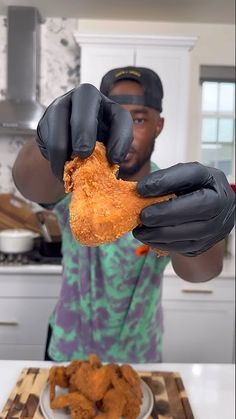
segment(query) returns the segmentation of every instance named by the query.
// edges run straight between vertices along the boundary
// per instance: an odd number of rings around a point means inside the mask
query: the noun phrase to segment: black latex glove
[[[77,88],[56,99],[46,110],[37,127],[37,142],[43,156],[50,161],[53,172],[61,181],[63,177],[64,163],[71,158],[72,153],[83,158],[89,156],[94,149],[96,140],[100,140],[106,145],[108,160],[112,163],[120,163],[125,157],[130,147],[133,136],[133,122],[130,113],[117,104],[111,101],[97,90],[93,85],[87,84],[82,84]]]
[[[149,206],[142,211],[141,216],[142,226],[135,229],[133,233],[138,240],[155,248],[188,256],[196,256],[206,251],[229,234],[233,227],[234,219],[235,195],[230,186],[224,174],[220,170],[204,166],[196,162],[192,163],[178,164],[167,169],[157,171],[144,178],[138,183],[137,190],[143,196],[153,196],[164,195],[170,193],[175,193],[178,197],[169,201]]]

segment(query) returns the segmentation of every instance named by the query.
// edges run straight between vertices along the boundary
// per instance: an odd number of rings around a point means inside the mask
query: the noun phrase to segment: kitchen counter
[[[51,264],[36,264],[30,265],[0,265],[0,274],[23,274],[21,273],[28,274],[62,274],[62,265],[58,264],[55,265]],[[235,261],[233,257],[231,258],[225,258],[224,263],[223,269],[218,278],[225,278],[223,277],[231,278],[235,278]],[[169,263],[166,268],[164,272],[165,276],[176,276],[171,263]]]
[[[221,419],[225,418],[230,419],[234,419],[234,364],[168,364],[146,364],[133,365],[137,370],[175,371],[180,373],[192,408],[195,419]],[[22,369],[26,367],[36,367],[47,368],[51,366],[52,362],[34,361],[0,361],[0,411],[1,411]]]
[[[0,274],[10,275],[13,274],[23,274],[27,275],[38,274],[61,274],[62,272],[62,265],[58,264],[28,264],[24,265],[0,265]]]

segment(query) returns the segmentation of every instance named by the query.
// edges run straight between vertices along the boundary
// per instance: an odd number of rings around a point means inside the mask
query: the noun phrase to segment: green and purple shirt
[[[169,257],[157,257],[153,251],[142,252],[142,243],[135,239],[131,232],[112,243],[93,248],[80,245],[73,237],[70,228],[68,211],[70,199],[70,194],[56,205],[55,209],[62,232],[63,276],[62,287],[58,301],[50,320],[52,331],[49,352],[51,358],[59,362],[71,361],[72,359],[85,358],[91,353],[95,353],[105,362],[153,363],[161,361],[163,324],[161,300],[163,271],[169,261]]]

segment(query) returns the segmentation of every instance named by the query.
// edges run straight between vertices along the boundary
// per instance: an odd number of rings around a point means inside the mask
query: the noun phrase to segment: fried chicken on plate
[[[63,409],[67,409],[72,419],[120,419],[121,417],[125,419],[136,419],[140,414],[143,397],[141,386],[141,379],[135,370],[128,364],[121,365],[110,363],[103,366],[100,360],[95,354],[91,354],[87,360],[83,361],[72,361],[68,366],[52,366],[49,372],[49,388],[50,406],[53,410]],[[63,389],[63,393],[59,392],[60,388]]]
[[[137,193],[136,188],[137,182],[124,181],[116,177],[119,167],[118,165],[111,165],[106,158],[106,150],[104,145],[100,142],[96,142],[96,146],[92,155],[84,159],[77,157],[70,161],[66,162],[64,170],[64,183],[66,192],[72,192],[72,196],[70,206],[70,224],[73,235],[81,244],[89,246],[96,246],[114,241],[140,224],[140,214],[143,208],[152,204],[168,200],[176,196],[172,194],[159,197],[142,197]]]

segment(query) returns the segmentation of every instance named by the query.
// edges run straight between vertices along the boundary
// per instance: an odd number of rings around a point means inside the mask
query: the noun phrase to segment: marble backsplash
[[[40,79],[40,95],[39,99],[41,103],[47,106],[57,97],[65,93],[79,84],[80,74],[80,53],[79,48],[74,39],[73,34],[77,26],[77,19],[48,18],[41,26]],[[19,195],[15,187],[12,177],[12,167],[19,150],[28,138],[16,136],[0,136],[0,193],[14,193]],[[0,15],[0,101],[6,96],[7,81],[6,83],[7,53],[7,47],[6,49],[7,36],[6,17]]]

